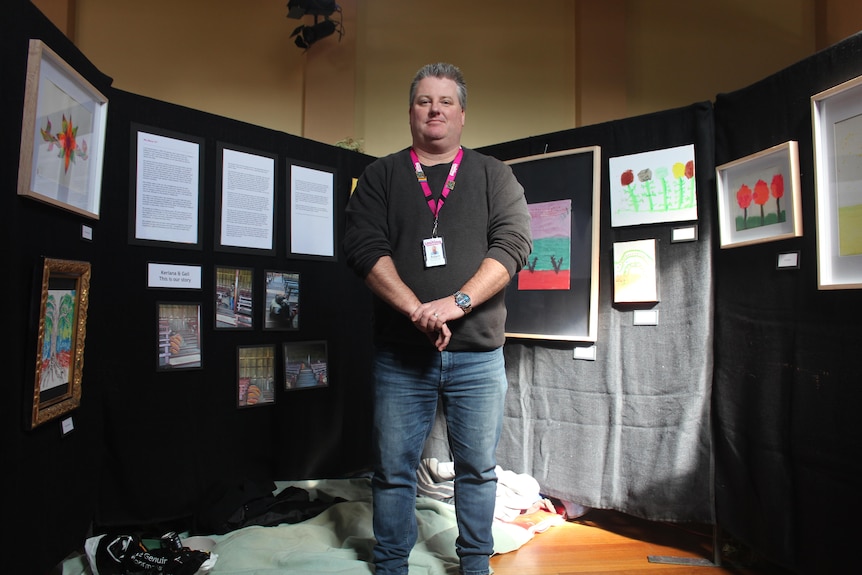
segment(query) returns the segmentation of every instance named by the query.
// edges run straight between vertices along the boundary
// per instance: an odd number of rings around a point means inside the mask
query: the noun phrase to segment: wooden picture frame
[[[108,99],[81,75],[41,40],[30,39],[23,113],[17,190],[18,194],[94,219],[99,219]]]
[[[91,267],[87,262],[45,258],[42,267],[41,293],[39,304],[38,335],[31,423],[31,429],[67,413],[80,406]]]
[[[325,340],[311,341],[287,342],[283,343],[284,389],[288,391],[329,387],[328,352],[328,346]]]
[[[818,289],[862,289],[862,193],[857,182],[862,178],[862,139],[859,135],[862,128],[862,75],[811,96],[813,132],[815,180]]]
[[[720,239],[720,247],[724,249],[802,236],[802,218],[798,145],[796,141],[788,141],[716,167]]]
[[[275,403],[276,344],[263,344],[261,345],[242,345],[237,347],[237,408],[243,408],[257,407]]]
[[[600,236],[601,149],[598,145],[531,156],[507,161],[523,187],[532,218],[533,236],[533,253],[529,256],[528,265],[515,276],[506,291],[507,317],[505,329],[508,338],[595,342],[597,338]]]

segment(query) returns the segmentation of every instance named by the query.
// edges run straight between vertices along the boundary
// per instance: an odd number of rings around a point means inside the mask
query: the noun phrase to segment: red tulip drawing
[[[769,200],[770,194],[769,188],[765,181],[760,178],[755,184],[753,199],[756,204],[760,206],[761,216],[761,225],[765,222],[764,205]]]
[[[781,214],[780,201],[784,194],[784,184],[783,175],[779,173],[774,175],[770,185],[772,197],[776,198],[776,211],[779,221],[783,221]]]
[[[629,169],[621,173],[620,180],[621,184],[624,188],[635,211],[637,211],[639,206],[637,195],[635,192],[634,177],[633,170]]]
[[[743,184],[736,193],[737,203],[743,210],[743,220],[741,228],[738,225],[737,229],[744,229],[747,227],[747,210],[751,203],[753,198],[752,190],[747,185]]]

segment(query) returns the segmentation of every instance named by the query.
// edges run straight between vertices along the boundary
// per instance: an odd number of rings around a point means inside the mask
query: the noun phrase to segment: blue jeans
[[[424,444],[432,428],[439,396],[444,407],[455,470],[455,502],[458,532],[456,549],[463,575],[488,575],[489,558],[493,553],[492,524],[496,500],[496,449],[501,433],[504,402],[507,386],[502,348],[486,352],[439,352],[433,349],[385,348],[377,351],[374,364],[374,435],[375,465],[373,480],[373,521],[376,544],[374,551],[376,575],[408,574],[408,556],[417,539],[417,524],[415,512],[416,474]]]

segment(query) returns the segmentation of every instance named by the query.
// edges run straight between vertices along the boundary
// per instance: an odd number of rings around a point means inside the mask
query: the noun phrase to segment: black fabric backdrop
[[[715,106],[717,166],[793,139],[799,142],[803,223],[803,237],[717,251],[716,272],[714,411],[716,443],[716,493],[719,524],[774,561],[804,573],[842,573],[854,562],[860,533],[858,522],[862,508],[860,489],[862,441],[858,412],[862,401],[862,371],[857,354],[862,347],[859,325],[862,315],[859,290],[817,290],[817,270],[814,169],[810,96],[862,73],[862,36],[857,35],[742,90],[717,96]],[[777,254],[800,251],[800,270],[776,270]]]
[[[339,475],[368,463],[368,366],[370,306],[367,290],[341,263],[286,259],[285,213],[280,209],[275,257],[220,253],[213,249],[217,141],[279,154],[279,188],[284,191],[287,158],[336,169],[336,203],[347,201],[351,177],[358,176],[370,157],[113,89],[108,79],[26,0],[7,1],[0,50],[2,151],[0,209],[7,217],[3,232],[7,337],[2,356],[8,385],[2,407],[2,451],[12,483],[3,493],[6,509],[16,510],[5,568],[15,573],[43,573],[83,542],[92,524],[105,529],[186,519],[209,483],[230,478],[284,479]],[[691,107],[492,146],[482,150],[505,159],[588,145],[602,144],[604,158],[692,142],[697,143],[699,241],[670,246],[667,225],[609,228],[606,162],[602,174],[600,329],[597,362],[574,361],[570,344],[514,342],[506,348],[514,398],[536,402],[509,406],[501,459],[504,466],[538,475],[551,491],[590,505],[616,507],[648,517],[709,518],[709,411],[693,413],[712,392],[716,519],[720,525],[769,558],[801,573],[838,573],[853,565],[859,512],[860,436],[858,417],[860,371],[854,352],[860,348],[858,290],[817,291],[810,95],[862,73],[862,39],[855,37],[745,89]],[[92,220],[15,195],[28,38],[41,38],[110,99],[101,220]],[[202,302],[204,320],[213,316],[213,265],[254,267],[259,290],[264,269],[284,269],[302,274],[304,314],[301,332],[216,332],[204,321],[202,370],[156,374],[155,303],[164,299]],[[205,137],[204,249],[198,251],[128,244],[130,122]],[[74,432],[62,437],[58,420],[29,430],[38,310],[34,297],[42,256],[89,261],[93,266],[81,407],[73,412]],[[804,237],[730,250],[717,250],[712,166],[790,139],[800,141]],[[656,390],[691,391],[685,414],[670,413],[661,426],[668,437],[681,435],[679,424],[694,422],[695,440],[685,439],[691,468],[673,481],[644,482],[642,465],[650,455],[632,454],[629,434],[615,444],[580,440],[596,419],[610,422],[606,436],[645,415],[628,402],[626,417],[618,421],[583,399],[591,389],[616,381],[608,389],[639,385],[647,404],[662,400]],[[328,389],[278,394],[276,405],[240,410],[235,407],[236,345],[325,338],[330,344],[332,383]],[[630,326],[631,309],[611,305],[611,252],[613,241],[658,237],[662,296],[658,329]],[[145,288],[147,262],[202,265],[202,291],[165,293]],[[800,250],[802,267],[799,271],[774,270],[778,252]],[[542,404],[554,418],[532,417],[530,408]],[[665,290],[668,285],[689,287],[686,299]],[[614,449],[616,468],[601,461],[609,447]],[[93,227],[93,241],[81,239],[81,224]],[[562,396],[570,407],[570,418],[553,403]],[[631,360],[643,348],[655,356]],[[653,442],[661,433],[640,435]]]
[[[372,157],[118,90],[30,2],[15,0],[4,4],[2,51],[3,152],[0,209],[6,216],[2,252],[7,274],[5,285],[7,343],[3,349],[8,394],[2,402],[3,457],[11,466],[12,486],[2,491],[7,510],[21,510],[9,517],[13,538],[3,568],[15,573],[44,573],[85,540],[92,523],[97,531],[182,526],[208,487],[219,481],[340,476],[367,465],[369,458],[368,328],[371,308],[369,292],[342,262],[287,258],[287,167],[289,159],[335,170],[336,243],[340,238],[351,183]],[[29,38],[40,38],[109,98],[100,220],[93,220],[16,195],[21,117]],[[203,250],[131,245],[128,240],[132,122],[204,138]],[[92,266],[81,406],[71,413],[75,431],[62,437],[58,419],[29,430],[36,352],[37,294],[42,256],[88,261]],[[216,146],[218,142],[278,154],[275,256],[215,251]],[[278,391],[275,404],[237,410],[236,346],[274,342],[280,361],[282,341],[324,340],[328,341],[330,386],[325,389]],[[158,301],[201,302],[202,369],[156,373]],[[215,265],[253,267],[257,304],[253,331],[213,330]],[[302,322],[298,332],[261,330],[265,269],[299,272],[301,284]],[[202,266],[201,291],[146,288],[148,262]],[[83,223],[93,228],[93,241],[81,239]]]
[[[0,165],[0,210],[4,217],[0,247],[5,272],[3,286],[5,333],[2,355],[4,396],[0,404],[3,460],[8,478],[1,493],[8,518],[4,533],[11,534],[10,551],[4,559],[4,569],[16,573],[44,573],[83,540],[96,509],[100,470],[102,425],[98,396],[89,385],[89,370],[86,364],[83,404],[74,414],[75,430],[62,438],[58,422],[47,423],[30,432],[29,426],[35,380],[38,297],[42,256],[91,261],[96,250],[95,243],[80,240],[82,217],[16,195],[23,100],[29,37],[43,39],[104,94],[112,83],[67,41],[28,1],[5,2],[0,47],[0,99],[4,113],[0,115],[2,161]],[[94,313],[98,314],[98,304],[93,303]],[[87,355],[91,367],[96,362]]]
[[[90,373],[100,382],[107,453],[97,525],[143,523],[190,514],[202,490],[216,479],[274,479],[336,476],[368,464],[368,355],[363,345],[354,345],[359,332],[350,326],[366,326],[370,320],[370,298],[366,289],[343,262],[287,258],[288,160],[295,160],[335,170],[337,239],[343,226],[343,207],[349,196],[351,177],[358,177],[369,157],[270,130],[115,90],[111,91],[110,149],[106,156],[104,216],[97,233],[104,238],[103,253],[110,267],[94,267],[91,301],[104,302],[91,317],[89,330],[108,336],[93,343],[88,338],[88,352],[98,359]],[[128,226],[132,122],[205,138],[203,250],[193,250],[128,244]],[[221,167],[215,147],[220,143],[278,154],[275,256],[226,252],[215,249],[217,177]],[[277,392],[275,405],[236,409],[236,346],[277,343],[277,360],[282,357],[281,342],[323,340],[328,342],[330,386],[324,389]],[[203,369],[154,372],[155,305],[159,302],[202,302],[202,335]],[[213,330],[215,265],[253,268],[255,285],[254,331]],[[296,272],[300,275],[301,322],[299,331],[263,331],[264,271],[269,270]],[[203,264],[203,290],[198,291],[146,289],[144,279],[147,262]],[[279,366],[276,381],[283,382]]]

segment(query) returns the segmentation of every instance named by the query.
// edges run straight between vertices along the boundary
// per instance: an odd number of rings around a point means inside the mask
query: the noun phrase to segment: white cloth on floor
[[[504,470],[498,465],[496,471],[498,479],[497,486],[497,496],[495,510],[495,518],[505,521],[511,521],[523,512],[529,509],[537,502],[541,500],[540,487],[536,479],[529,475],[524,473],[519,474],[508,470]]]
[[[508,523],[522,513],[529,510],[542,500],[539,483],[531,475],[505,470],[498,466],[494,469],[498,477],[494,518]],[[441,462],[434,458],[423,458],[417,471],[417,494],[449,503],[454,500],[454,462]]]

